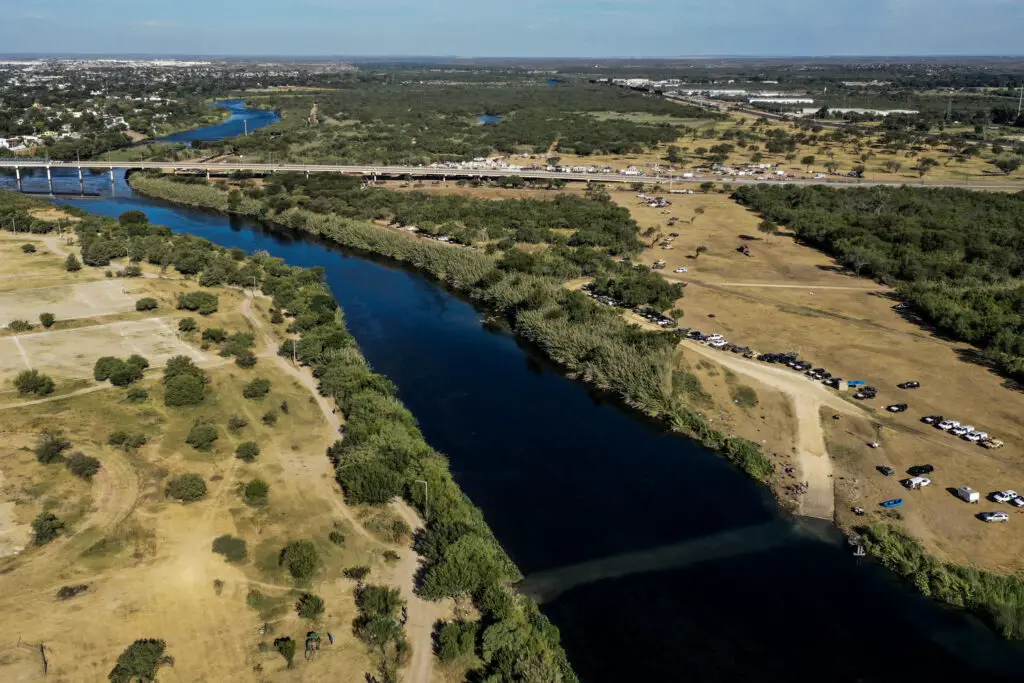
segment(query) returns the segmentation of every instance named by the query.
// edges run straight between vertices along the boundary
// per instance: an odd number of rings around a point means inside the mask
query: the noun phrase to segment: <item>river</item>
[[[1020,647],[1003,641],[975,620],[920,597],[879,567],[854,558],[827,527],[787,519],[764,490],[718,457],[681,438],[668,435],[615,403],[567,378],[507,332],[485,324],[479,311],[426,277],[370,255],[354,253],[318,239],[252,221],[184,208],[133,195],[121,175],[112,186],[105,175],[86,177],[87,190],[103,196],[93,198],[61,197],[57,199],[109,217],[134,208],[146,212],[151,221],[231,247],[267,251],[297,266],[323,266],[331,289],[345,311],[347,324],[374,368],[392,378],[430,443],[450,458],[453,475],[466,494],[480,507],[499,540],[528,577],[548,577],[551,600],[541,608],[560,629],[570,659],[584,683],[621,683],[635,681],[907,681],[975,675],[1017,676],[1024,663]],[[623,567],[643,567],[643,572],[576,585],[582,579],[621,574]],[[78,192],[77,176],[56,177],[57,188]],[[46,189],[45,174],[26,178],[25,189]],[[714,559],[687,567],[687,559],[698,552]],[[0,186],[13,187],[13,179],[4,177]]]
[[[180,132],[157,139],[157,142],[180,143],[190,143],[200,141],[212,141],[241,136],[247,131],[250,133],[257,129],[279,121],[280,117],[275,111],[258,109],[248,108],[243,100],[232,99],[215,102],[211,105],[229,110],[229,117],[221,123],[214,125]]]

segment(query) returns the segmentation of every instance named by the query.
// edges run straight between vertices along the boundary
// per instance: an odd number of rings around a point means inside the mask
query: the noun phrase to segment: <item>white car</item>
[[[722,341],[724,339],[723,335],[716,333],[707,335],[706,339],[710,342]]]
[[[963,435],[962,438],[965,440],[972,442],[978,442],[985,438],[987,438],[987,434],[980,432],[972,432]]]
[[[954,428],[959,427],[959,422],[952,420],[945,420],[945,421],[938,423],[937,427],[942,430],[948,431]]]
[[[723,348],[728,342],[723,339],[718,340],[710,342],[709,346],[716,349]]]
[[[902,482],[905,487],[909,489],[920,489],[928,486],[932,483],[930,479],[926,477],[912,477]]]
[[[688,268],[684,267],[681,267],[674,270],[675,273],[688,273]]]
[[[1010,501],[1010,504],[1018,508],[1024,507],[1024,497],[1019,496]]]
[[[985,522],[1007,522],[1009,518],[1008,513],[999,511],[994,512],[988,512],[982,513],[978,516]]]
[[[1013,490],[1005,490],[993,494],[993,499],[995,502],[1004,503],[1008,502],[1017,497],[1017,492]]]
[[[958,426],[960,427],[955,427],[950,430],[950,433],[956,436],[963,436],[974,430],[967,426]]]

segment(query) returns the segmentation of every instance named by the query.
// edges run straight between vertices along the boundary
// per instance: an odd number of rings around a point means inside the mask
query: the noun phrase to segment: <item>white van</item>
[[[980,500],[980,494],[969,487],[965,486],[962,486],[956,489],[956,495],[966,502],[971,503],[978,503]]]

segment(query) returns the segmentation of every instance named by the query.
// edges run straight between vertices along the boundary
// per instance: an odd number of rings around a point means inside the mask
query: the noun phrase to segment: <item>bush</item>
[[[112,373],[109,378],[112,385],[122,387],[127,386],[143,378],[143,374],[144,366],[134,363],[126,362],[122,362],[118,368]],[[148,367],[148,361],[143,360]]]
[[[206,497],[207,489],[205,482],[200,474],[190,473],[171,479],[166,488],[166,495],[186,503],[196,502]]]
[[[383,462],[376,460],[363,460],[338,469],[337,478],[345,492],[346,500],[351,504],[384,505],[401,492],[404,484],[402,477]]]
[[[211,424],[204,422],[197,422],[191,428],[185,442],[197,450],[202,451],[208,451],[212,450],[213,444],[219,437],[218,429]]]
[[[69,471],[74,475],[84,479],[88,480],[99,471],[101,464],[99,460],[93,457],[87,456],[80,452],[77,452],[70,455],[66,461],[66,465]]]
[[[45,545],[54,539],[65,527],[64,523],[59,520],[52,512],[42,512],[33,521],[31,525],[33,530],[33,544],[37,546]]]
[[[235,454],[237,458],[241,459],[247,462],[252,462],[260,455],[260,447],[256,442],[250,441],[240,443],[237,447]]]
[[[361,566],[347,567],[341,572],[344,578],[360,582],[364,581],[370,574],[370,567],[362,564]]]
[[[271,311],[270,323],[275,324],[279,324],[284,322],[284,318],[282,314],[277,308]]]
[[[253,507],[260,507],[264,506],[268,503],[269,493],[269,485],[264,481],[260,479],[254,479],[246,484],[243,490],[243,499],[246,504]]]
[[[138,433],[132,434],[122,430],[118,430],[110,434],[107,441],[111,445],[115,445],[121,447],[124,451],[129,452],[136,450],[147,443],[148,439],[144,434]]]
[[[439,629],[436,639],[436,654],[441,662],[451,662],[469,655],[474,652],[478,625],[474,622],[455,621],[446,623]]]
[[[36,245],[29,243],[27,243],[20,246],[23,253],[27,254],[31,254],[36,253]]]
[[[205,341],[208,341],[214,343],[219,343],[224,341],[228,336],[227,332],[221,328],[208,328],[203,330],[201,338]]]
[[[42,464],[50,464],[62,458],[65,451],[71,448],[71,442],[63,436],[63,432],[60,430],[48,429],[43,431],[37,441],[34,451],[38,462]]]
[[[280,558],[280,565],[287,569],[294,579],[303,580],[311,578],[315,572],[319,561],[318,555],[315,545],[309,540],[292,541],[283,549]]]
[[[141,403],[147,400],[149,396],[147,391],[139,387],[132,387],[126,392],[125,397],[129,403]]]
[[[323,599],[313,594],[307,593],[302,593],[296,604],[296,610],[299,616],[302,618],[314,621],[321,617],[325,610],[325,605]]]
[[[40,373],[35,369],[23,371],[16,376],[14,383],[19,395],[30,395],[45,396],[54,392],[55,385],[52,379],[48,376]]]
[[[56,319],[54,314],[47,312],[45,312],[39,315],[40,322],[44,327],[48,329],[55,323]]]
[[[82,267],[81,263],[77,257],[74,253],[70,253],[65,261],[64,267],[66,271],[71,272],[76,272],[80,271]]]
[[[116,357],[106,356],[98,359],[94,365],[94,379],[100,382],[108,380],[112,374],[122,366],[122,361]]]
[[[247,555],[247,548],[246,543],[243,539],[227,535],[223,535],[214,539],[211,550],[215,553],[222,554],[228,562],[235,563],[245,562]]]
[[[28,331],[32,329],[32,325],[25,320],[15,319],[8,323],[8,330],[17,333]]]
[[[171,663],[172,660],[164,655],[166,647],[165,641],[154,639],[141,639],[136,641],[131,645],[119,656],[115,666],[108,675],[109,683],[133,683],[140,681],[147,683],[155,681],[157,670],[162,664]]]
[[[345,536],[340,530],[334,529],[329,533],[328,538],[333,544],[340,546],[344,546],[345,540]]]
[[[186,317],[179,320],[178,327],[179,332],[185,333],[195,331],[198,327],[196,320],[191,317]]]
[[[280,637],[274,640],[274,648],[286,661],[289,668],[293,667],[293,661],[296,649],[296,644],[294,640],[289,637]]]
[[[145,297],[136,301],[135,307],[137,311],[148,311],[158,309],[158,303],[156,299],[151,297]]]
[[[246,427],[249,423],[247,418],[238,415],[234,415],[229,418],[227,425],[229,430],[236,432]]]
[[[207,316],[218,311],[219,304],[219,300],[216,295],[205,292],[192,292],[184,294],[180,294],[178,298],[177,307],[180,310],[185,310],[196,311],[202,315]]]
[[[130,278],[141,277],[143,273],[141,267],[137,265],[129,265],[117,274],[122,277],[126,277]]]
[[[382,556],[386,563],[392,564],[400,560],[400,555],[393,550],[388,549],[383,552]]]
[[[355,567],[350,567],[343,570],[343,574],[346,578],[360,582],[366,579],[370,572],[370,566],[353,566]]]
[[[247,369],[253,367],[257,362],[257,356],[250,350],[244,350],[236,356],[235,363],[240,367]]]
[[[201,377],[189,374],[182,374],[174,377],[166,382],[164,401],[166,406],[175,407],[197,405],[203,402],[205,391],[205,383]]]
[[[264,378],[256,378],[245,385],[242,392],[243,398],[256,400],[261,399],[266,396],[269,392],[271,384],[270,381]]]
[[[261,419],[262,423],[267,426],[272,426],[276,425],[278,418],[277,414],[274,410],[265,412]]]

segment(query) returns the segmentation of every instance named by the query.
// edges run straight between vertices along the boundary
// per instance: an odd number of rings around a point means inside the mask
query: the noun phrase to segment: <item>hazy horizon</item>
[[[734,57],[771,58],[816,55],[844,57],[996,56],[1021,54],[1019,28],[1024,25],[1024,2],[1010,0],[860,0],[821,0],[810,8],[805,0],[744,0],[716,5],[687,0],[526,0],[506,5],[470,0],[377,0],[372,3],[350,0],[187,0],[153,6],[133,0],[39,0],[7,10],[0,32],[0,43],[7,54],[199,56],[284,56],[302,58],[347,55],[380,58],[471,55],[475,58],[619,59],[632,58],[689,59]],[[615,56],[594,56],[603,50]]]

